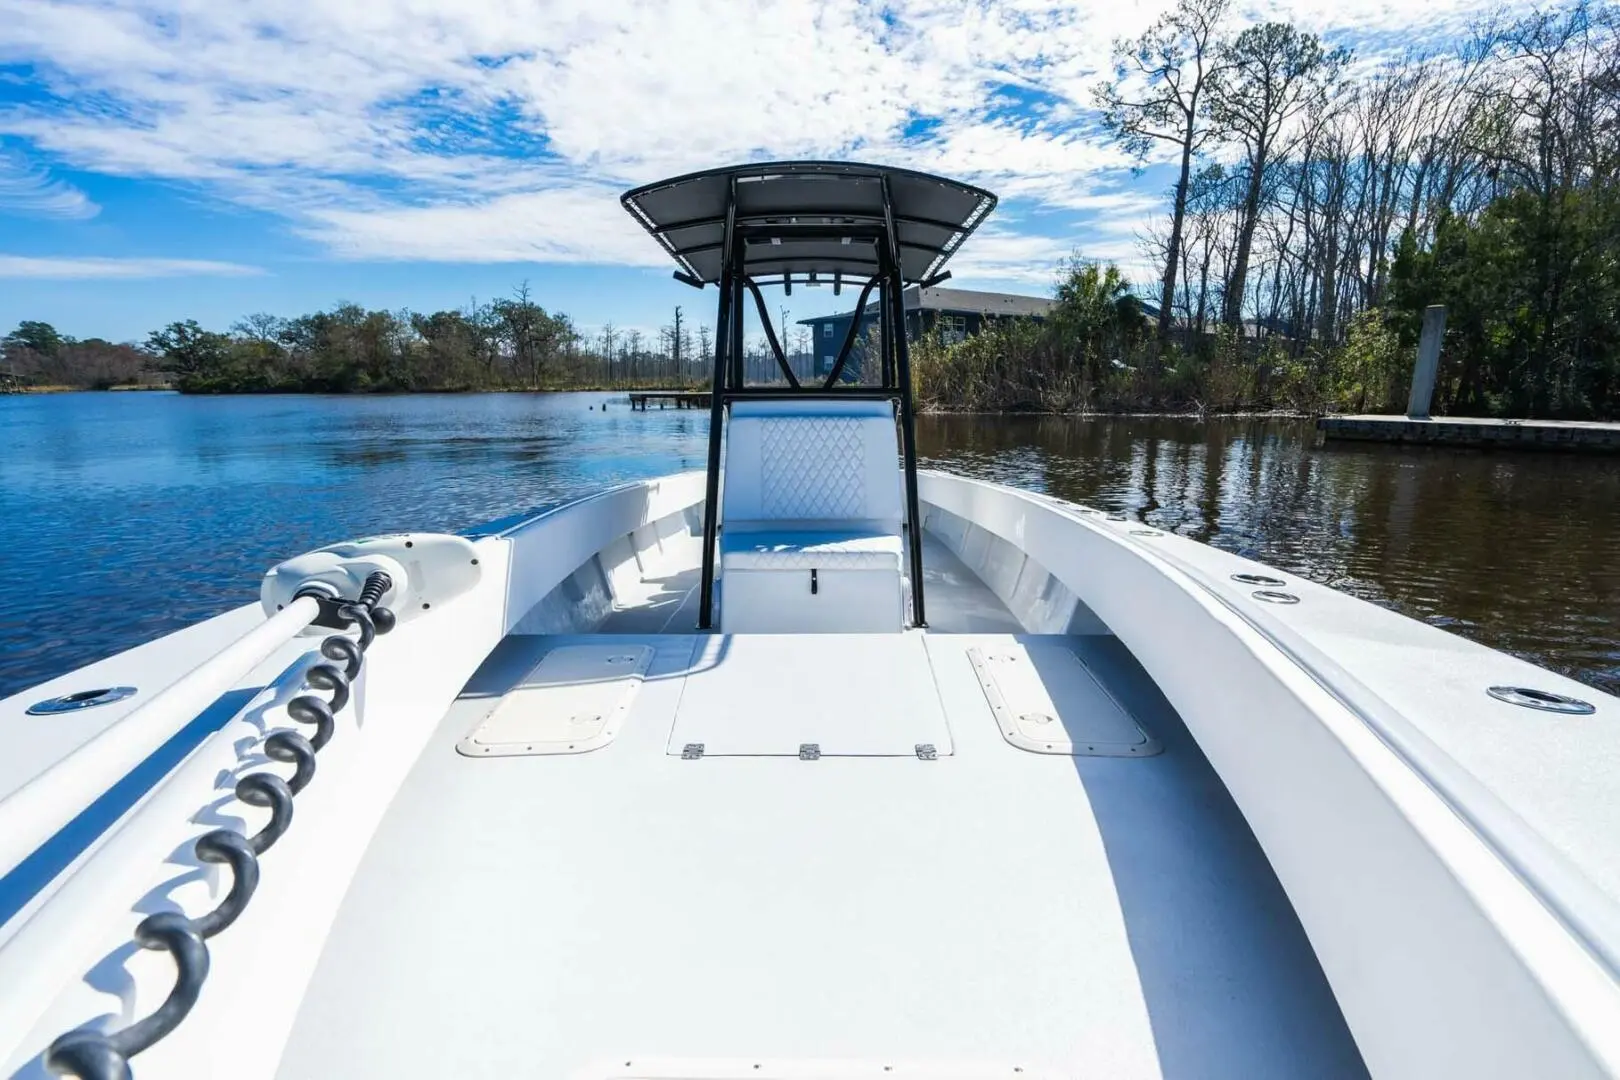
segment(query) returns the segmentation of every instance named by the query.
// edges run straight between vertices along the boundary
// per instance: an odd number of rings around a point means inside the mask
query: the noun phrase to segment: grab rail
[[[17,917],[0,943],[0,963],[5,992],[0,994],[0,1062],[18,1063],[14,1056],[76,972],[83,972],[107,942],[85,928],[107,926],[129,915],[129,896],[145,891],[153,868],[174,854],[177,843],[169,828],[175,821],[195,820],[201,799],[230,793],[237,777],[267,734],[267,718],[306,690],[306,670],[325,659],[316,647],[300,654],[254,696],[250,703],[158,783],[150,795],[109,830],[105,841],[68,875],[46,904]]]
[[[378,634],[390,630],[396,621],[389,609],[375,605],[390,585],[386,574],[374,573],[367,580],[358,602],[335,604],[335,617],[359,628],[358,642],[340,633],[323,639],[319,653],[328,661],[315,664],[302,673],[302,682],[310,688],[329,691],[330,700],[304,693],[287,702],[286,711],[293,720],[315,728],[309,737],[284,727],[268,734],[261,745],[266,757],[295,766],[287,780],[269,770],[247,774],[234,787],[236,797],[247,804],[270,810],[270,821],[250,838],[230,828],[215,829],[198,838],[193,848],[198,860],[230,866],[233,880],[225,898],[209,913],[193,919],[175,910],[146,916],[137,926],[133,938],[141,948],[168,951],[176,964],[176,982],[168,997],[148,1016],[112,1033],[81,1027],[54,1039],[44,1056],[44,1065],[54,1074],[90,1080],[129,1080],[129,1060],[172,1032],[187,1016],[198,999],[211,963],[206,941],[235,923],[256,891],[260,876],[259,858],[279,840],[291,823],[295,798],[315,775],[317,753],[333,738],[336,714],[350,701],[352,681],[360,675],[365,654]]]
[[[238,639],[0,802],[0,879],[4,877],[86,809],[88,805],[143,762],[243,676],[310,625],[320,613],[319,601],[311,595],[298,599]]]

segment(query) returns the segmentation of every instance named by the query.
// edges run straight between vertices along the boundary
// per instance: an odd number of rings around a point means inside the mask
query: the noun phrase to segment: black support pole
[[[882,180],[882,196],[888,245],[885,269],[887,281],[884,308],[890,315],[886,328],[893,337],[899,394],[912,593],[914,626],[926,627],[922,551],[922,531],[919,505],[916,457],[916,443],[912,387],[903,298],[904,287],[900,245],[896,231],[890,187],[886,175]]]
[[[731,286],[733,291],[728,332],[731,336],[729,389],[742,389],[746,384],[744,333],[744,283],[746,278],[745,247],[742,237],[738,235],[733,238],[728,250],[728,260],[732,268]]]
[[[735,228],[735,178],[732,179],[723,233],[727,242],[718,291],[714,360],[711,384],[710,423],[705,495],[698,630],[709,630],[712,626],[713,594],[718,527],[722,442],[724,434],[725,390],[730,363],[730,335],[723,329],[729,327],[735,305],[734,279],[740,269],[733,265],[730,255]]]
[[[912,385],[903,301],[903,283],[899,270],[894,270],[889,291],[893,299],[894,316],[891,322],[899,387],[907,510],[914,624],[919,627],[927,626],[924,602],[922,545],[922,534],[918,490],[916,441]]]
[[[768,343],[778,365],[792,389],[799,389],[800,383],[790,368],[783,349],[776,335],[762,295],[757,284],[749,277],[745,283],[755,302]]]
[[[868,299],[874,287],[880,283],[881,273],[867,281],[858,298],[850,328],[846,335],[835,363],[822,387],[823,391],[832,389],[841,375],[858,337]],[[878,324],[882,325],[881,316]]]
[[[884,320],[880,320],[881,345],[882,384],[885,388],[895,389],[897,385],[895,377],[895,352],[892,332]],[[888,296],[888,286],[885,278],[884,297]],[[887,312],[889,306],[886,299],[883,310]]]
[[[710,424],[703,526],[703,545],[698,630],[711,630],[713,599],[714,565],[718,526],[720,468],[724,418],[724,390],[729,361],[728,350],[730,336],[717,330],[727,326],[732,304],[731,273],[728,265],[721,275],[716,323],[717,328],[711,387]]]

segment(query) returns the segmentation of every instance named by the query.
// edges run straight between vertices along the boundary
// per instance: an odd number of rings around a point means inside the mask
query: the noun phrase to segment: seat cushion
[[[893,407],[888,401],[749,402],[733,403],[727,426],[721,521],[747,530],[860,529],[897,533],[903,517],[902,476]]]
[[[900,571],[901,539],[898,535],[859,530],[728,531],[722,534],[721,563],[723,569],[752,570],[867,569]]]

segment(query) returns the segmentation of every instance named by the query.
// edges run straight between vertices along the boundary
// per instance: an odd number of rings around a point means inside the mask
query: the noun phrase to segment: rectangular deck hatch
[[[538,665],[501,699],[493,711],[456,745],[461,754],[472,757],[585,753],[605,745],[615,737],[651,661],[654,649],[639,645],[562,646],[547,652]]]
[[[941,1062],[894,1059],[851,1060],[786,1060],[767,1058],[667,1059],[639,1059],[632,1053],[617,1061],[587,1069],[582,1075],[597,1080],[1065,1080],[1069,1075],[1039,1067],[1007,1062]]]
[[[723,756],[780,756],[812,762],[838,756],[894,756],[918,760],[918,746],[931,745],[937,758],[952,754],[952,742],[929,659],[920,634],[743,634],[706,637],[685,683],[666,751],[677,758],[693,745],[701,745],[701,759]]]
[[[1144,730],[1095,677],[1071,649],[1061,644],[1011,642],[1001,645],[971,648],[968,654],[1005,739],[1014,746],[1037,753],[1074,756],[1149,756],[1161,752],[1162,746]]]

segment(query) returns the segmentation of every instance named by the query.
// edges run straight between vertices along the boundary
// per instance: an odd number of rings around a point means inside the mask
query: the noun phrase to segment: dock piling
[[[1421,333],[1413,375],[1407,414],[1409,419],[1429,419],[1446,319],[1445,305],[1430,305],[1425,309]]]
[[[656,402],[661,410],[671,405],[678,409],[695,408],[707,408],[710,400],[710,391],[639,391],[633,390],[628,393],[632,410],[648,411],[651,402]]]

